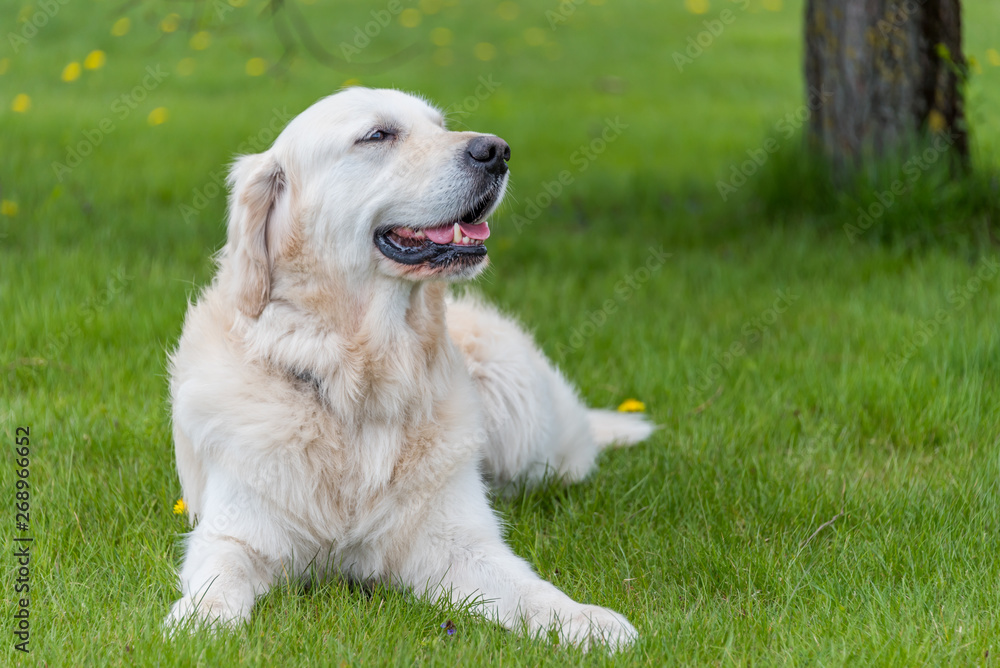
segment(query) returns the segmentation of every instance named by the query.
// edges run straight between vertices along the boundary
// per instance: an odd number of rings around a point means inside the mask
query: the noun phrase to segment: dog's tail
[[[591,435],[600,447],[612,446],[621,447],[633,445],[647,439],[656,428],[644,415],[599,409],[588,409],[588,419]]]

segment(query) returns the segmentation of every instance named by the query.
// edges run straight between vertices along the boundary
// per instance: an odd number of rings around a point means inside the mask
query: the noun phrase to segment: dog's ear
[[[230,190],[227,252],[235,273],[234,296],[239,309],[248,316],[257,317],[269,302],[272,269],[275,256],[279,252],[282,239],[288,232],[289,220],[287,179],[284,169],[272,155],[264,154],[240,156],[233,164],[228,179]]]

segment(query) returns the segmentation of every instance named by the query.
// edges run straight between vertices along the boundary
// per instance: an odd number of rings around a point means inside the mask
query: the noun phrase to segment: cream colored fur
[[[372,235],[383,225],[429,226],[447,220],[468,203],[469,178],[461,158],[473,133],[445,131],[440,113],[417,98],[398,92],[353,88],[320,101],[292,121],[266,153],[240,157],[232,168],[228,241],[218,257],[218,274],[189,310],[170,368],[177,467],[192,523],[180,576],[181,595],[166,620],[172,628],[185,622],[235,624],[249,618],[255,599],[279,582],[316,573],[408,588],[431,599],[474,600],[484,616],[508,627],[536,633],[554,626],[565,642],[622,646],[637,636],[624,616],[605,608],[577,603],[540,577],[505,545],[483,479],[499,486],[540,480],[548,471],[572,483],[588,475],[602,446],[638,442],[652,430],[640,417],[585,409],[572,387],[512,320],[473,299],[448,300],[446,282],[471,277],[479,269],[437,273],[397,264],[376,251]],[[372,129],[389,124],[401,132],[393,144],[373,148],[357,141]]]

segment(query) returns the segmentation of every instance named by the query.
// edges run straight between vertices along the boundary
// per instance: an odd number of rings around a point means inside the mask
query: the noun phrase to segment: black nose
[[[466,148],[470,164],[475,167],[484,169],[491,174],[499,176],[507,172],[507,162],[510,157],[510,149],[508,144],[497,136],[480,136],[471,140]]]

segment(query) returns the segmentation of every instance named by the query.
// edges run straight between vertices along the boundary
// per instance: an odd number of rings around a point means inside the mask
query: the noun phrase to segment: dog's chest
[[[334,413],[324,411],[326,425],[319,436],[302,446],[303,479],[310,482],[304,487],[312,492],[301,498],[301,505],[291,514],[308,520],[309,532],[334,543],[353,542],[384,534],[399,533],[409,523],[417,521],[422,510],[446,489],[457,471],[476,459],[485,437],[480,412],[472,397],[464,397],[465,406],[458,405],[452,391],[437,396],[431,395],[412,400],[405,410],[375,419],[344,421]],[[371,411],[381,413],[391,408],[383,396]]]

